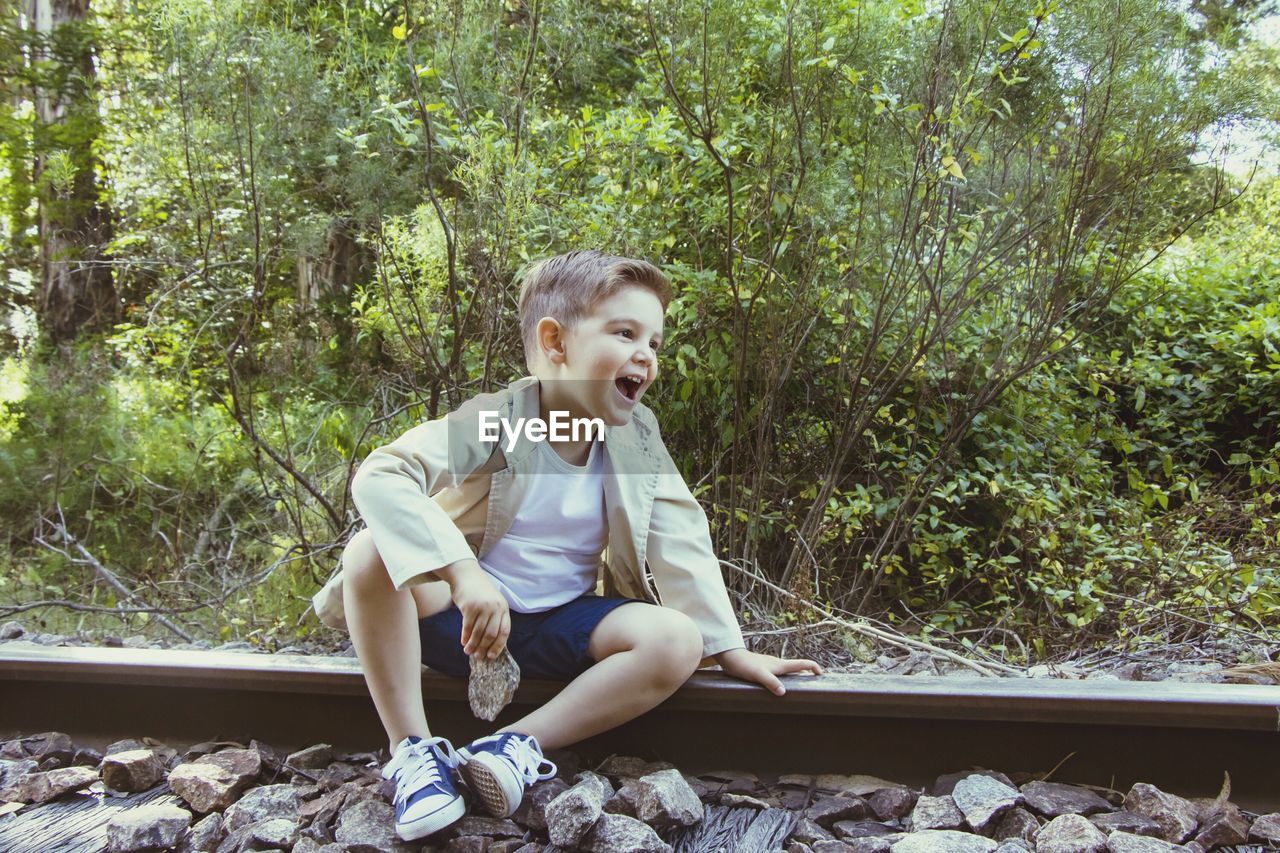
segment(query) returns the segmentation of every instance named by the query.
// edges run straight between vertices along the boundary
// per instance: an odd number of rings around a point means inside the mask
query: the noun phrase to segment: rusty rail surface
[[[865,773],[920,788],[941,773],[971,768],[1052,773],[1052,780],[1107,786],[1123,791],[1138,780],[1187,797],[1217,795],[1225,772],[1230,774],[1234,803],[1261,814],[1280,808],[1280,686],[1195,683],[865,675],[786,676],[784,697],[714,671],[702,671],[657,708],[627,724],[570,747],[589,760],[617,753],[671,761],[690,773],[725,767],[759,773]],[[0,646],[0,736],[58,730],[97,747],[124,736],[152,736],[176,745],[218,738],[255,738],[289,749],[324,741],[342,749],[378,749],[386,743],[356,659],[347,658],[185,651],[60,647],[10,642]],[[424,670],[423,687],[431,731],[462,743],[516,720],[561,690],[559,682],[524,680],[510,706],[491,724],[470,716],[465,681]]]

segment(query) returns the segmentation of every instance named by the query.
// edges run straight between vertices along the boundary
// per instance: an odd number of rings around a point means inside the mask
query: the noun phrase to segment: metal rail
[[[1259,814],[1280,809],[1280,687],[1224,684],[858,675],[788,676],[784,698],[717,672],[699,672],[663,704],[628,724],[571,747],[588,760],[616,753],[673,761],[687,772],[725,768],[759,773],[864,773],[921,788],[943,773],[976,767],[1043,773],[1057,767],[1051,779],[1123,789],[1142,780],[1183,796],[1214,796],[1229,772],[1234,803]],[[9,642],[0,646],[0,735],[58,730],[97,747],[120,737],[149,735],[176,745],[211,739],[254,737],[288,749],[325,741],[341,749],[377,749],[386,743],[357,661],[345,658],[178,651],[51,647]],[[563,683],[529,680],[522,683],[511,705],[491,724],[470,716],[465,681],[424,670],[423,683],[431,731],[462,743],[519,718],[557,693]]]

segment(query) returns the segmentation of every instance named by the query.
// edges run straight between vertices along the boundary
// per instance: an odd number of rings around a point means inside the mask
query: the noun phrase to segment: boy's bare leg
[[[343,553],[343,591],[345,615],[351,639],[380,719],[389,737],[391,752],[407,736],[431,737],[426,720],[421,685],[421,642],[417,622],[421,607],[414,597],[418,589],[396,591],[367,530],[354,536]],[[431,584],[445,589],[445,584]]]
[[[609,612],[592,633],[589,650],[597,662],[536,711],[502,729],[534,735],[544,750],[559,749],[629,721],[656,706],[677,690],[701,663],[702,638],[693,622],[677,611],[648,604],[624,604]]]

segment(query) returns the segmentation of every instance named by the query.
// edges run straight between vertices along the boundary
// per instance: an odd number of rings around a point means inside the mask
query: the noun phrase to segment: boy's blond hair
[[[519,317],[527,367],[532,371],[538,349],[536,334],[537,323],[542,317],[550,316],[571,330],[594,309],[599,302],[612,296],[626,286],[641,286],[655,294],[665,312],[672,295],[671,285],[665,275],[654,265],[646,261],[607,254],[593,249],[573,251],[538,262],[524,275],[519,296]]]

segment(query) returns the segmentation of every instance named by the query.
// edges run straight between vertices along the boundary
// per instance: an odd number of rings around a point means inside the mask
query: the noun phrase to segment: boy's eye
[[[619,330],[619,334],[622,334],[632,338],[633,334],[630,330],[626,329],[621,329],[623,330]]]

